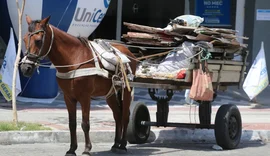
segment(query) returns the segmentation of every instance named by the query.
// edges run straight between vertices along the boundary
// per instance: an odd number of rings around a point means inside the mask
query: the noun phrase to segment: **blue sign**
[[[231,5],[230,0],[196,0],[196,9],[195,13],[196,15],[201,17],[204,18],[204,23],[203,21],[202,25],[213,26],[231,26]]]

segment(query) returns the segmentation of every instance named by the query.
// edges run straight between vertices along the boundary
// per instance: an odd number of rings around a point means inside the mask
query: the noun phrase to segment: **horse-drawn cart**
[[[202,27],[191,27],[182,26],[184,23],[178,20],[172,23],[172,30],[168,30],[135,25],[129,25],[129,26],[152,34],[140,33],[131,33],[126,36],[130,42],[142,44],[150,43],[155,45],[151,47],[137,46],[127,44],[110,46],[104,42],[98,40],[89,42],[87,39],[80,37],[76,38],[53,26],[48,24],[50,16],[40,20],[33,20],[27,15],[28,31],[24,37],[27,50],[20,66],[23,76],[31,77],[38,66],[51,67],[51,65],[40,64],[40,60],[42,60],[48,56],[57,70],[56,74],[59,85],[63,91],[67,108],[69,115],[70,141],[70,148],[65,155],[74,155],[77,148],[76,127],[76,103],[80,103],[83,116],[82,119],[82,128],[84,132],[85,140],[85,149],[83,154],[90,155],[90,151],[92,147],[89,135],[89,115],[90,109],[89,104],[92,97],[105,95],[108,104],[113,112],[115,121],[116,133],[113,145],[111,151],[122,153],[126,151],[127,140],[131,143],[144,143],[148,139],[150,132],[150,126],[154,126],[196,128],[211,128],[215,129],[216,143],[226,149],[232,149],[237,147],[241,138],[242,126],[240,113],[235,105],[224,105],[220,107],[217,113],[214,125],[211,125],[211,101],[214,100],[212,91],[225,90],[227,86],[241,85],[244,78],[244,74],[246,67],[247,52],[245,46],[236,41],[235,31],[222,29],[213,29]],[[201,80],[208,83],[196,83],[209,86],[203,90],[208,93],[206,101],[203,97],[199,102],[199,112],[200,124],[176,123],[168,123],[169,102],[173,95],[175,90],[193,89],[196,93],[199,89],[194,89],[194,78],[198,76],[192,73],[197,70],[199,65],[201,73],[212,74]],[[131,94],[126,91],[130,91],[129,84],[133,87],[148,88],[150,97],[157,102],[157,113],[156,122],[151,122],[148,109],[144,103],[133,103],[130,108],[131,112],[130,117],[128,112],[131,96]],[[167,54],[165,61],[161,61],[162,67],[168,58],[174,58],[174,55],[181,60],[174,61],[170,66],[177,68],[171,73],[169,69],[168,75],[163,75],[167,67],[161,70],[162,72],[156,75],[149,72],[151,68],[147,69],[148,64],[140,61],[142,59],[148,60],[153,57],[161,58]],[[164,98],[156,95],[156,89],[165,89],[168,97]],[[141,64],[144,70],[138,73],[136,69],[136,61]],[[237,54],[242,56],[242,61],[237,61],[232,58]],[[117,82],[124,91],[118,91]],[[176,78],[174,72],[178,72],[178,69],[180,74]],[[118,93],[122,93],[122,99],[119,98]],[[163,48],[167,44],[170,48]],[[100,67],[100,61],[104,67]],[[128,136],[126,140],[126,131]],[[126,59],[128,57],[133,60]]]
[[[148,88],[148,92],[151,98],[157,103],[156,122],[151,122],[148,107],[143,102],[137,101],[132,103],[130,109],[130,119],[127,132],[128,140],[131,143],[145,143],[150,135],[150,126],[165,127],[173,127],[207,129],[214,129],[217,144],[225,149],[233,149],[237,147],[240,141],[242,132],[242,122],[240,113],[236,105],[230,104],[222,105],[218,110],[215,119],[215,124],[211,124],[211,108],[212,110],[211,101],[197,101],[199,104],[199,116],[200,124],[181,123],[172,123],[168,121],[169,103],[175,91],[190,89],[192,85],[192,79],[193,71],[198,65],[198,61],[197,57],[193,57],[190,61],[189,67],[186,71],[186,75],[184,79],[174,79],[154,77],[135,76],[133,80],[129,82],[130,86],[141,88]],[[213,55],[221,56],[214,59],[207,60],[209,70],[212,74],[212,84],[215,92],[214,97],[214,100],[216,96],[216,91],[221,90],[226,90],[228,86],[238,86],[240,87],[243,81],[247,63],[247,51],[241,48],[236,52],[229,49],[223,49],[216,48],[207,50]],[[139,51],[160,51],[166,51],[171,48],[143,47],[140,46],[126,45],[135,55]],[[166,97],[156,95],[156,89],[166,90]],[[238,61],[232,59],[237,54],[242,56],[242,60]]]
[[[247,45],[239,43],[237,38],[248,39],[247,37],[236,36],[237,31],[230,29],[214,28],[187,26],[184,21],[190,21],[184,18],[194,18],[191,23],[201,18],[189,16],[181,16],[172,21],[164,29],[124,22],[124,24],[129,30],[133,30],[136,32],[128,32],[122,36],[127,42],[122,44],[126,45],[135,56],[140,64],[136,71],[135,77],[129,83],[131,87],[148,88],[148,92],[153,101],[157,102],[156,122],[151,122],[149,112],[147,106],[141,102],[132,102],[130,109],[130,118],[127,133],[129,143],[145,143],[150,135],[150,126],[165,127],[199,128],[214,129],[217,144],[225,149],[233,149],[237,147],[240,141],[242,132],[242,123],[240,113],[236,105],[230,104],[223,105],[218,109],[215,120],[215,124],[211,124],[211,113],[212,108],[211,104],[215,99],[219,90],[226,90],[228,86],[241,86],[244,79],[244,74],[246,69],[248,52]],[[168,122],[169,103],[176,90],[184,90],[192,88],[195,77],[193,73],[199,67],[203,72],[207,71],[211,76],[211,80],[203,81],[212,84],[210,88],[213,88],[214,94],[212,100],[196,100],[199,104],[199,116],[200,124],[180,123],[174,123]],[[155,91],[159,89],[166,90],[166,97],[157,95]],[[151,72],[152,68],[147,66],[148,63],[158,65],[158,70]],[[180,70],[176,77],[174,72],[181,68],[185,68],[183,72]],[[169,74],[164,76],[164,71]],[[144,60],[151,60],[145,63]],[[240,55],[240,59],[235,58]],[[158,75],[154,73],[160,71]],[[163,65],[168,67],[159,67]]]

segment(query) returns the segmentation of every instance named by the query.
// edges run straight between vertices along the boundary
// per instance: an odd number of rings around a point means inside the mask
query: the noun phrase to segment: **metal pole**
[[[236,9],[236,17],[235,26],[237,31],[238,29],[239,33],[236,35],[240,36],[244,36],[244,25],[245,21],[244,23],[245,15],[245,6],[246,0],[237,0]],[[240,55],[236,55],[235,53],[235,58],[233,59],[238,60],[240,60],[238,61],[242,60],[242,56]],[[243,39],[240,38],[237,40],[241,43],[243,43]]]
[[[236,8],[237,6],[236,13],[236,22],[235,20],[236,26],[235,25],[236,29],[237,30],[239,31],[238,35],[240,36],[244,36],[244,26],[245,10],[245,5],[246,1],[245,3],[246,0],[237,0]],[[243,39],[242,40],[241,38],[237,40],[241,43],[243,43]]]
[[[190,14],[190,0],[185,0],[185,13],[186,15]]]
[[[116,33],[116,40],[121,40],[121,36],[122,22],[122,10],[123,0],[118,0],[117,7],[117,18]]]

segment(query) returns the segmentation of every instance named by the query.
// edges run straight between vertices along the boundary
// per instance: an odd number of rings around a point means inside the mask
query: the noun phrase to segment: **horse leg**
[[[80,96],[82,97],[86,97],[88,98],[83,98],[80,100],[79,101],[81,105],[82,113],[82,122],[81,126],[84,132],[85,140],[85,149],[83,153],[82,154],[82,155],[89,156],[91,155],[90,152],[92,148],[92,146],[89,134],[90,128],[89,118],[90,112],[90,104],[91,100],[89,99],[92,99],[87,96]]]
[[[115,137],[114,144],[111,149],[113,152],[117,152],[117,149],[119,149],[120,145],[122,130],[121,119],[122,113],[117,98],[117,97],[115,94],[113,95],[106,100],[109,106],[112,110],[113,111],[113,115],[115,122]]]
[[[76,151],[78,145],[77,144],[76,127],[77,127],[76,116],[76,108],[77,100],[69,98],[70,97],[64,96],[64,99],[68,110],[69,120],[70,140],[71,138],[70,148],[66,153],[66,155],[64,156],[76,156],[75,150]]]
[[[122,129],[123,127],[122,132],[122,136],[120,148],[123,152],[127,152],[126,146],[127,144],[127,139],[126,135],[127,131],[127,127],[129,122],[130,110],[129,110],[132,97],[131,96],[131,91],[130,93],[126,87],[124,90],[124,98],[122,102]]]

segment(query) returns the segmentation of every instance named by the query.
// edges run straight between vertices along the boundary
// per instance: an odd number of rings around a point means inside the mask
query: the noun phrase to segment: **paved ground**
[[[247,144],[241,144],[238,149],[232,150],[216,151],[212,149],[213,144],[199,144],[194,143],[190,144],[155,144],[133,145],[128,145],[128,153],[123,156],[221,156],[219,155],[226,156],[249,156],[247,155],[254,156],[265,156],[270,155],[270,145],[268,144],[253,143]],[[0,156],[59,156],[64,155],[69,146],[68,144],[22,144],[20,145],[0,145],[0,152],[1,150]],[[97,144],[93,144],[92,155],[103,156],[116,156],[120,154],[111,153],[109,150],[112,145],[111,143],[99,143]],[[84,147],[82,143],[80,143],[77,151],[77,155],[80,156],[83,151],[83,147]]]
[[[262,93],[258,98],[258,103],[256,104],[249,102],[243,92],[233,89],[227,90],[229,91],[219,93],[217,99],[213,104],[212,113],[212,118],[211,122],[214,123],[216,113],[220,105],[230,103],[237,104],[242,117],[243,129],[243,134],[242,136],[244,140],[259,140],[267,143],[270,139],[270,106],[267,105],[268,93]],[[44,134],[49,140],[60,139],[54,135],[63,137],[59,140],[68,143],[69,139],[67,111],[61,93],[54,102],[50,104],[38,103],[33,102],[29,103],[18,102],[18,113],[19,121],[37,122],[52,128],[55,133]],[[114,123],[113,116],[111,111],[103,100],[98,101],[93,101],[91,107],[90,119],[91,127],[91,134],[93,137],[93,142],[104,141],[109,142],[113,140],[114,134]],[[191,106],[186,104],[184,100],[184,93],[176,93],[170,104],[169,116],[168,121],[170,122],[187,123],[199,123],[198,112],[198,106],[195,104]],[[151,127],[155,137],[161,141],[168,138],[181,140],[183,142],[200,140],[198,141],[201,142],[208,139],[213,142],[214,135],[213,131],[195,130],[191,130],[189,131],[175,128]],[[150,98],[146,89],[135,89],[135,101],[145,102],[150,110],[151,121],[156,121],[156,104]],[[11,104],[2,102],[0,105],[0,121],[12,121],[12,113]],[[81,122],[81,111],[78,105],[77,125],[78,131],[82,135]],[[35,137],[38,136],[39,141],[43,142],[40,140],[41,134],[35,135],[31,133],[23,137],[24,139],[29,140],[27,137],[31,136],[30,142],[35,142]],[[23,133],[19,133],[10,136],[11,142],[13,141],[18,142],[22,137]],[[2,133],[2,137],[5,137],[11,134]],[[59,132],[63,132],[60,136]],[[268,91],[269,87],[265,90]]]
[[[212,103],[213,107],[212,116],[212,123],[214,123],[216,112],[220,105],[225,104],[235,104],[239,107],[242,117],[243,125],[243,129],[252,129],[259,130],[257,129],[270,130],[270,105],[267,105],[268,94],[266,93],[270,90],[269,86],[258,98],[258,104],[250,103],[243,91],[239,90],[234,87],[224,92],[219,92],[216,100]],[[57,130],[68,130],[68,121],[66,107],[61,93],[54,102],[50,104],[38,103],[29,103],[17,102],[19,120],[24,121],[40,122]],[[184,96],[184,92],[176,92],[170,103],[169,122],[199,123],[198,112],[198,106],[195,104],[191,106],[186,104]],[[114,130],[114,122],[111,111],[108,107],[104,100],[96,100],[91,102],[91,113],[90,117],[91,125],[91,129],[96,130]],[[156,115],[156,103],[150,99],[147,89],[136,88],[134,101],[140,101],[146,103],[150,111],[152,121],[155,121]],[[0,120],[12,121],[11,104],[9,103],[5,103],[0,101]],[[80,106],[78,104],[78,130],[80,130],[81,116]],[[163,90],[159,95],[165,95]]]
[[[44,125],[49,126],[56,130],[68,130],[68,115],[66,109],[50,109],[40,108],[38,109],[24,108],[18,111],[18,116],[20,121],[26,121],[43,123]],[[250,129],[259,130],[270,130],[270,108],[262,109],[257,109],[245,107],[239,107],[242,117],[243,125],[243,129],[250,130]],[[91,111],[90,116],[91,130],[114,130],[114,122],[112,113],[109,108],[98,108],[94,107]],[[172,106],[170,110],[168,120],[171,122],[195,123],[199,123],[198,112],[198,106]],[[6,109],[0,108],[0,119],[7,121],[12,121],[12,113],[11,109]],[[151,121],[156,121],[156,108],[153,106],[149,106],[151,118]],[[81,128],[80,126],[82,117],[81,116],[81,112],[79,109],[77,114],[78,124],[77,128],[80,132]],[[212,116],[212,122],[213,124],[218,106],[214,106]]]

